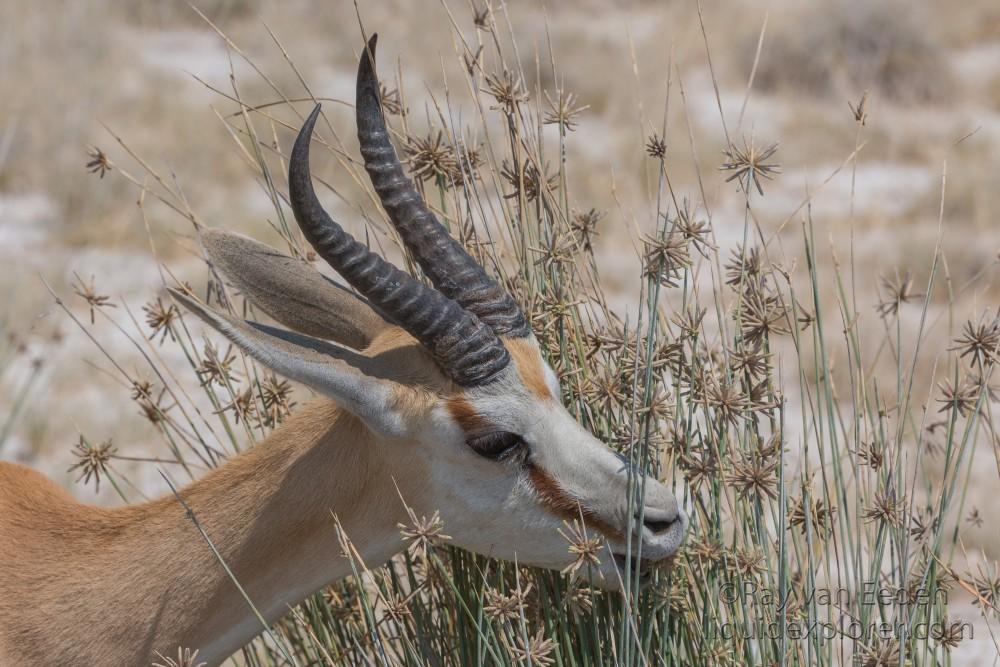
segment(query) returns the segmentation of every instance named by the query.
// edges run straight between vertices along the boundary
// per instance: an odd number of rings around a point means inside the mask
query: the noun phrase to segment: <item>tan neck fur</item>
[[[155,651],[174,654],[178,646],[200,649],[199,658],[216,665],[263,629],[176,499],[171,496],[140,505],[109,509],[81,505],[43,476],[20,466],[0,463],[0,587],[0,657],[0,664],[45,665],[57,654],[65,664],[110,665],[149,665]],[[339,517],[347,534],[370,566],[382,563],[401,548],[397,524],[406,515],[370,433],[356,419],[325,400],[304,409],[265,441],[180,491],[259,611],[271,622],[312,592],[350,573],[350,565],[340,554],[333,515]]]

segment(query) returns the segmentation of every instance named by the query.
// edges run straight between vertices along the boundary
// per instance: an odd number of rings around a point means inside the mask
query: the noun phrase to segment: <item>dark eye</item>
[[[470,438],[465,443],[481,456],[494,460],[502,460],[515,453],[525,444],[521,436],[510,432],[497,431]]]

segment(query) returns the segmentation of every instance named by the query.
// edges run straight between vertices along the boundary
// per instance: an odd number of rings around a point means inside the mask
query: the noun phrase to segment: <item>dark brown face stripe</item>
[[[504,338],[503,342],[514,362],[525,385],[530,392],[542,399],[548,400],[553,398],[546,380],[542,359],[537,348],[528,339],[518,338]]]
[[[562,519],[571,522],[582,517],[586,525],[600,532],[607,538],[620,541],[625,541],[621,531],[612,526],[602,519],[572,496],[565,491],[551,475],[536,465],[528,463],[528,474],[529,482],[543,507]]]
[[[483,416],[479,414],[468,400],[462,396],[458,395],[450,398],[446,404],[450,415],[466,434],[472,434],[489,430],[490,424]]]

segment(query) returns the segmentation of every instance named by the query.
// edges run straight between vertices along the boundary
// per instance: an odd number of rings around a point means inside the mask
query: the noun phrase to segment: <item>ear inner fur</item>
[[[210,259],[225,277],[230,281],[256,306],[281,323],[296,331],[314,337],[332,340],[356,349],[364,349],[379,332],[389,327],[389,323],[363,299],[326,278],[306,263],[283,254],[272,248],[240,234],[221,230],[207,229],[200,234],[202,244]]]

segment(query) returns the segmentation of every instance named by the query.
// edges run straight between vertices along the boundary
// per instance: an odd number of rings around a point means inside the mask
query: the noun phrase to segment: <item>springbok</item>
[[[324,396],[297,412],[263,441],[179,492],[264,619],[274,621],[307,596],[352,572],[337,541],[337,521],[370,567],[385,562],[405,547],[397,525],[408,521],[404,502],[418,514],[438,511],[454,544],[477,553],[548,568],[562,568],[573,561],[558,528],[578,516],[608,544],[595,578],[617,583],[624,567],[644,567],[672,556],[682,541],[687,521],[670,490],[654,479],[645,479],[641,527],[629,514],[629,475],[623,460],[576,422],[560,402],[560,388],[517,304],[436,220],[406,175],[390,142],[380,102],[372,37],[359,62],[356,108],[357,128],[366,169],[390,220],[434,287],[426,286],[353,239],[321,207],[310,180],[309,147],[319,105],[300,128],[289,162],[289,198],[296,220],[312,246],[361,296],[337,286],[305,264],[240,235],[203,231],[202,242],[209,259],[247,299],[291,330],[283,330],[216,312],[177,290],[173,297],[262,364]],[[154,651],[174,651],[179,646],[201,649],[198,658],[217,665],[261,631],[261,624],[173,495],[126,508],[84,506],[38,472],[4,462],[0,466],[0,665],[148,665]],[[629,564],[624,557],[629,539],[643,561]]]

